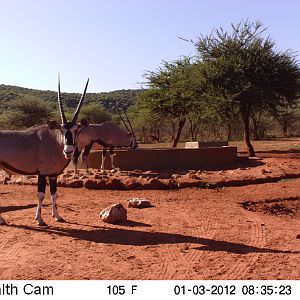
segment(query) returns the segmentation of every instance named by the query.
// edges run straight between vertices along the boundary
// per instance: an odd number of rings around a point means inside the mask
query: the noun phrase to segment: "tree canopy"
[[[189,57],[184,58],[173,62],[164,62],[162,67],[161,67],[155,72],[149,72],[144,76],[148,79],[149,89],[145,91],[144,97],[146,98],[146,104],[154,113],[158,113],[164,116],[171,116],[178,119],[178,130],[173,142],[173,147],[176,147],[182,129],[186,121],[188,115],[199,108],[201,94],[199,91],[200,87],[198,77],[195,71],[195,65]]]
[[[110,121],[111,119],[111,115],[100,105],[96,103],[92,103],[87,105],[86,105],[81,108],[80,117],[81,118],[87,118],[91,123],[98,124],[102,123],[106,121]]]
[[[279,107],[296,104],[295,103],[300,91],[300,70],[294,54],[288,50],[284,52],[276,50],[275,43],[268,37],[264,39],[263,34],[265,30],[260,22],[253,23],[245,21],[232,26],[232,32],[228,33],[221,28],[215,31],[209,36],[203,36],[195,43],[199,56],[199,63],[209,87],[207,91],[210,96],[224,105],[224,101],[231,105],[232,109],[238,108],[244,124],[244,136],[248,151],[249,156],[256,156],[250,141],[249,121],[250,115],[253,111],[266,109],[270,111],[277,111]]]
[[[15,101],[10,104],[9,112],[5,115],[5,119],[1,121],[5,123],[12,129],[22,129],[30,127],[35,125],[44,123],[48,120],[53,117],[53,108],[47,103],[33,96],[26,96]]]

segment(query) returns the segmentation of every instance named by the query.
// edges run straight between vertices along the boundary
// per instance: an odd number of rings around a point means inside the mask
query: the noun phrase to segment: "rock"
[[[160,180],[155,178],[148,180],[143,184],[143,189],[158,190],[165,190],[169,188],[167,184],[166,184]]]
[[[63,179],[70,178],[73,176],[74,176],[74,175],[66,173],[67,174],[62,174],[61,176]]]
[[[272,171],[264,169],[261,170],[262,174],[265,174],[272,173]]]
[[[139,180],[135,178],[129,177],[122,180],[123,184],[126,186],[126,189],[131,190],[139,190],[143,189],[143,186],[140,180]]]
[[[172,177],[174,179],[180,178],[182,176],[178,174],[172,174],[171,178]]]
[[[35,179],[38,177],[35,175],[26,175],[25,178],[28,179]]]
[[[200,179],[199,176],[198,177],[196,173],[188,173],[188,178],[194,179],[198,180],[196,179]]]
[[[128,207],[138,208],[142,208],[151,207],[151,204],[149,200],[142,198],[133,198],[129,200],[128,201]]]
[[[107,183],[107,188],[115,190],[125,190],[126,188],[126,187],[122,181],[120,179],[116,178],[110,178]]]
[[[120,203],[119,203],[109,206],[101,211],[99,216],[103,222],[110,223],[116,223],[123,222],[127,221],[127,211],[125,207]]]
[[[107,181],[103,179],[99,180],[95,180],[89,179],[85,181],[84,186],[85,188],[90,189],[102,189],[106,188],[107,184]]]
[[[158,179],[168,179],[172,177],[172,174],[169,172],[162,172],[158,174]]]
[[[69,174],[73,174],[74,172],[74,170],[65,170],[64,173]]]
[[[83,180],[71,180],[70,182],[69,180],[68,186],[71,188],[82,188],[83,186]]]
[[[103,173],[103,174],[100,173],[99,175],[98,173],[94,175],[93,178],[96,179],[108,179],[109,178],[108,175]]]
[[[179,187],[179,186],[178,182],[174,179],[170,179],[170,181],[169,179],[167,184],[169,188],[170,189],[178,189]]]
[[[6,184],[10,181],[10,178],[6,177],[4,177],[3,184],[7,185]]]
[[[188,180],[178,180],[177,185],[178,188],[188,188],[201,187],[202,183],[202,182],[194,180],[190,180],[192,179]]]
[[[21,185],[23,184],[23,179],[20,177],[16,179],[15,183]]]

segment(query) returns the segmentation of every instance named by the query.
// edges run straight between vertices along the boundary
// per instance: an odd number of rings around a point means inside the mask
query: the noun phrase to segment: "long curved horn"
[[[74,125],[77,121],[77,119],[79,115],[81,107],[83,103],[83,101],[85,96],[89,81],[89,79],[88,79],[83,93],[78,104],[77,108],[73,117],[72,122]]]
[[[118,109],[117,108],[117,112],[121,120],[126,128],[129,133],[130,131],[128,127],[120,113]]]
[[[128,123],[130,127],[132,133],[135,138],[135,135],[131,122],[130,122],[125,110],[124,109],[124,113]]]
[[[62,124],[66,124],[67,122],[64,112],[62,103],[61,99],[60,84],[60,77],[58,73],[58,102],[60,114],[61,116]]]

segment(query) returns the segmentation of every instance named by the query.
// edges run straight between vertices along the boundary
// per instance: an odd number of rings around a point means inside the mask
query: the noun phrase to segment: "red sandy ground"
[[[184,177],[193,180],[205,180],[209,182],[222,182],[235,179],[239,180],[239,187],[230,186],[211,189],[187,188],[176,190],[133,190],[129,191],[59,188],[59,212],[66,219],[67,223],[55,223],[51,216],[50,197],[48,193],[42,213],[44,219],[49,226],[45,228],[36,226],[34,219],[36,204],[36,186],[26,185],[1,185],[0,199],[1,203],[0,212],[9,225],[0,227],[0,279],[247,279],[300,279],[300,178],[279,180],[279,172],[283,178],[300,177],[300,153],[291,155],[262,159],[260,164],[252,164],[226,170],[212,171]],[[128,208],[128,222],[116,225],[103,223],[99,218],[99,212],[108,205],[119,202],[126,205],[126,200],[134,197],[148,198],[154,206],[142,209]],[[278,177],[276,183],[249,184],[256,176],[266,178]],[[283,177],[289,172],[295,175]],[[240,181],[246,178],[245,185]]]

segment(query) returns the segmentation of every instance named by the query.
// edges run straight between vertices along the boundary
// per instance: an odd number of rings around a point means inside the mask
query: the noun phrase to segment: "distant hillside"
[[[103,105],[103,107],[112,112],[114,111],[116,107],[127,108],[134,104],[136,100],[138,95],[143,90],[117,90],[115,91],[99,93],[86,93],[86,103],[99,102]],[[39,98],[45,101],[48,101],[53,103],[57,101],[57,92],[51,91],[47,91],[31,89],[15,86],[4,85],[0,85],[0,108],[4,109],[8,107],[11,100],[12,101],[21,98],[25,96],[34,96]],[[68,108],[75,108],[80,98],[80,93],[62,93],[63,102],[67,111]]]

